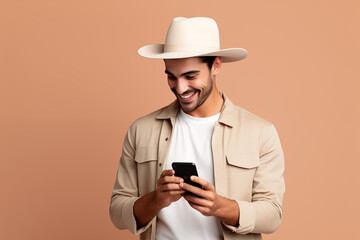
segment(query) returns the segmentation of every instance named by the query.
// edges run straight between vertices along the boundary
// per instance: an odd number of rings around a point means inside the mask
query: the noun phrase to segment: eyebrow
[[[184,76],[190,74],[198,73],[201,71],[199,70],[192,70],[181,74],[180,76]],[[166,75],[167,74],[175,77],[175,75],[167,70],[165,70]]]

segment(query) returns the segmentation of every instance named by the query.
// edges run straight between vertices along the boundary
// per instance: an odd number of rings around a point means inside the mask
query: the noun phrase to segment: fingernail
[[[180,179],[179,182],[182,183],[185,181],[182,179]]]
[[[182,183],[179,184],[181,188],[182,187],[185,185]]]
[[[195,180],[195,176],[191,176],[191,180]]]

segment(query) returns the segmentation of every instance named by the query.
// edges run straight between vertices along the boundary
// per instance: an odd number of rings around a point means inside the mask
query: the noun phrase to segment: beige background
[[[220,29],[222,47],[244,47],[250,52],[246,61],[225,64],[218,78],[218,85],[235,103],[274,123],[280,135],[286,158],[286,188],[283,223],[275,234],[264,235],[264,239],[296,240],[309,239],[360,239],[359,209],[360,101],[358,93],[360,89],[359,47],[360,1],[319,0],[284,1],[186,1],[163,0],[159,1],[81,1],[0,1],[0,239],[138,239],[127,231],[119,231],[111,224],[108,214],[109,202],[125,132],[133,120],[167,104],[174,99],[167,85],[162,61],[145,59],[137,55],[137,49],[146,44],[163,42],[170,20],[176,16],[208,16],[216,19]]]

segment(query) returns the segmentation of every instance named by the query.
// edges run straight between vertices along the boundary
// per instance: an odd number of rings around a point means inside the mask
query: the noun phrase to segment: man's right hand
[[[180,199],[185,192],[182,188],[178,185],[183,182],[183,179],[178,177],[174,176],[175,171],[171,169],[172,170],[165,170],[162,172],[160,177],[157,181],[157,186],[156,190],[145,195],[136,200],[133,210],[135,218],[137,223],[137,227],[139,228],[146,225],[162,208],[167,207],[172,203]]]
[[[159,179],[157,181],[157,188],[155,194],[155,200],[160,208],[163,208],[168,206],[173,202],[174,202],[180,199],[185,192],[185,191],[178,185],[184,181],[182,178],[174,176],[175,172],[175,171],[171,169],[172,170],[164,170],[161,175]]]

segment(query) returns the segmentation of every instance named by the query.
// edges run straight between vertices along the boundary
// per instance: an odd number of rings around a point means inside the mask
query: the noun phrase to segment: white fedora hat
[[[239,48],[220,49],[219,31],[215,20],[205,17],[197,17],[193,18],[177,17],[172,20],[166,36],[165,44],[152,44],[141,47],[138,51],[139,54],[144,57],[158,59],[172,59],[193,57],[200,56],[221,56],[224,63],[225,62],[230,62],[242,60],[247,56],[247,52],[245,49]]]

